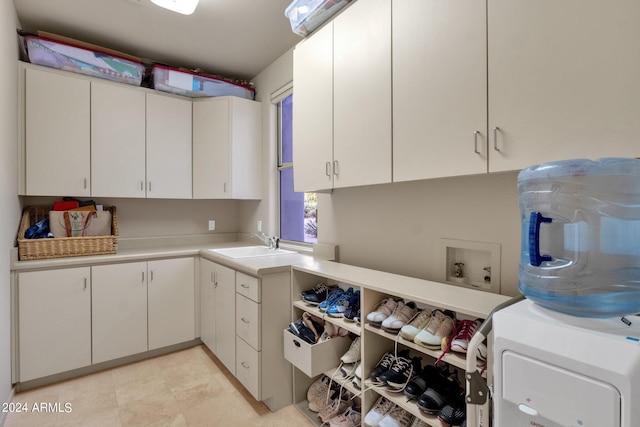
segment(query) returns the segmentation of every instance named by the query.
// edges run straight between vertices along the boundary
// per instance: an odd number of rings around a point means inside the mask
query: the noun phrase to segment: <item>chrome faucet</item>
[[[279,238],[275,236],[271,237],[268,236],[262,232],[258,233],[252,233],[251,232],[250,237],[255,237],[259,239],[266,245],[271,249],[278,249],[279,247],[279,243],[280,239]]]

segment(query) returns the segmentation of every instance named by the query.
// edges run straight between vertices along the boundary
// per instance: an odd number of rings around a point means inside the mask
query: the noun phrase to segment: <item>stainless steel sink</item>
[[[244,258],[268,256],[291,254],[297,253],[295,251],[280,249],[271,249],[266,246],[247,246],[243,247],[227,248],[213,249],[209,249],[211,252],[231,258],[237,259],[238,258]]]

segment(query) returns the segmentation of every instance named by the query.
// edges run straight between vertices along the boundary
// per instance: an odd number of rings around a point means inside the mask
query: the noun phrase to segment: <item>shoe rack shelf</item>
[[[441,354],[440,350],[431,350],[380,329],[366,324],[366,315],[376,309],[380,301],[390,296],[416,302],[419,307],[430,307],[454,311],[459,319],[486,318],[496,306],[508,300],[507,296],[436,282],[413,278],[349,265],[326,261],[315,261],[309,264],[292,266],[292,322],[300,317],[303,311],[307,311],[348,330],[361,337],[361,367],[363,378],[362,387],[365,391],[361,392],[351,385],[351,380],[345,381],[345,387],[351,391],[360,393],[362,416],[363,420],[381,394],[433,427],[441,426],[437,416],[426,415],[411,401],[403,393],[393,392],[383,387],[374,387],[368,379],[370,373],[376,366],[384,354],[396,346],[411,349],[412,353],[423,356],[423,364],[435,361]],[[319,311],[317,307],[309,305],[300,300],[300,292],[311,289],[320,282],[330,285],[338,284],[342,287],[353,287],[361,290],[361,315],[364,326],[328,316]],[[306,392],[310,385],[319,377],[310,378],[294,367],[294,403],[314,424],[321,425],[315,414],[307,409]],[[466,361],[464,355],[448,352],[441,361],[455,367],[458,371],[466,369]],[[491,383],[491,352],[489,351],[488,369],[485,377]],[[333,369],[323,373],[328,376],[334,373]],[[339,366],[339,360],[335,360],[335,366]]]

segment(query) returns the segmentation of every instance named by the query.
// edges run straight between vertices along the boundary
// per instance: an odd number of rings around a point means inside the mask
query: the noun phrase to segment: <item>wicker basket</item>
[[[31,260],[93,255],[116,254],[118,232],[116,207],[104,207],[112,213],[112,236],[96,236],[29,239],[24,238],[25,231],[35,223],[48,217],[52,206],[31,206],[24,208],[18,234],[18,252],[19,260]]]

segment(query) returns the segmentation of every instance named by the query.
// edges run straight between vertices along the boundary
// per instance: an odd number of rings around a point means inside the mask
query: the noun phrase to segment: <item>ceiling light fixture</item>
[[[151,0],[154,4],[172,11],[186,15],[192,14],[195,10],[199,0]]]

